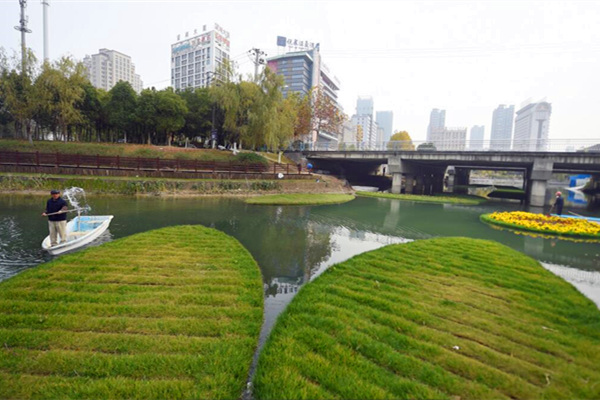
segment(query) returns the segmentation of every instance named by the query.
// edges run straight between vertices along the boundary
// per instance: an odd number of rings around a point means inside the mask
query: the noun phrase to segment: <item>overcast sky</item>
[[[145,86],[165,87],[170,85],[170,47],[178,35],[216,22],[231,33],[231,57],[240,63],[240,73],[250,73],[254,67],[246,55],[248,48],[259,47],[271,55],[277,55],[276,39],[278,35],[321,43],[322,58],[341,82],[340,98],[346,114],[354,114],[357,95],[373,96],[376,110],[393,110],[395,130],[408,130],[414,139],[424,139],[431,108],[446,108],[446,126],[485,125],[485,136],[489,139],[493,109],[500,104],[514,104],[517,109],[526,101],[545,99],[553,105],[549,136],[554,139],[572,138],[600,139],[600,95],[600,1],[396,1],[100,1],[70,1],[50,0],[50,55],[53,60],[65,54],[80,59],[105,47],[131,55]],[[12,28],[19,23],[19,0],[0,0],[0,45],[10,52],[19,49],[20,33]],[[29,26],[28,45],[42,59],[42,7],[39,0],[30,0],[28,4]]]

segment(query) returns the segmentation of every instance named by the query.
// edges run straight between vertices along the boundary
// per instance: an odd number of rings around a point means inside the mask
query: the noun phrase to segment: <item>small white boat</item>
[[[56,255],[76,249],[90,243],[101,235],[108,227],[113,218],[112,214],[107,216],[78,216],[67,223],[67,241],[51,247],[50,236],[47,236],[42,243],[42,249],[47,251],[52,255]],[[57,238],[60,240],[60,236]]]

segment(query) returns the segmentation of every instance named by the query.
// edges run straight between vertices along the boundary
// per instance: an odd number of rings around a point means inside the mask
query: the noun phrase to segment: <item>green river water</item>
[[[386,199],[360,198],[342,205],[306,207],[254,206],[244,204],[243,200],[226,198],[94,197],[87,198],[94,215],[115,215],[110,228],[96,243],[166,226],[185,224],[200,224],[218,229],[237,238],[253,255],[262,270],[265,294],[265,325],[261,340],[265,338],[276,317],[290,301],[301,285],[313,278],[332,264],[343,261],[357,254],[389,244],[441,236],[462,236],[495,240],[541,261],[544,266],[573,284],[583,293],[600,305],[600,244],[540,238],[493,228],[479,221],[480,214],[498,210],[514,210],[523,208],[517,204],[493,202],[478,206],[460,206],[417,203]],[[47,234],[47,219],[40,217],[47,197],[5,194],[0,200],[0,281],[52,258],[41,251],[41,242]]]

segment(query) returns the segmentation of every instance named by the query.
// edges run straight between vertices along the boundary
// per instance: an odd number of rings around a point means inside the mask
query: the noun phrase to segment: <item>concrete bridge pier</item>
[[[417,170],[415,166],[408,162],[401,160],[399,156],[388,158],[388,163],[389,173],[392,174],[392,185],[391,192],[395,194],[400,194],[402,191],[402,180],[405,179],[405,193],[413,193],[413,183]]]
[[[544,158],[545,159],[535,159],[529,176],[528,189],[528,201],[531,206],[538,207],[543,207],[545,204],[545,199],[548,180],[551,178],[553,169],[553,162]]]
[[[412,194],[414,191],[415,179],[414,175],[410,174],[404,174],[405,178],[405,193],[408,194]]]

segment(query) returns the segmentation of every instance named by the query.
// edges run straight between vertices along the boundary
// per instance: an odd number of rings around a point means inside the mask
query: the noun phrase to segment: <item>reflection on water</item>
[[[510,231],[493,229],[479,221],[479,215],[486,212],[522,209],[519,204],[502,202],[473,206],[410,203],[387,199],[359,198],[347,204],[313,207],[250,206],[236,199],[195,198],[191,199],[156,198],[94,197],[87,200],[97,215],[115,215],[108,232],[94,244],[165,226],[185,224],[200,224],[218,229],[237,238],[251,253],[261,268],[265,293],[265,326],[269,326],[302,285],[320,274],[331,265],[345,260],[357,254],[390,244],[441,236],[462,236],[494,240],[549,264],[590,271],[600,271],[600,245],[596,243],[577,243],[548,238],[517,235]],[[0,280],[11,276],[26,268],[51,259],[40,248],[41,241],[47,234],[47,221],[40,216],[46,198],[35,196],[5,196],[0,201]],[[595,290],[600,293],[599,284],[594,284]]]

